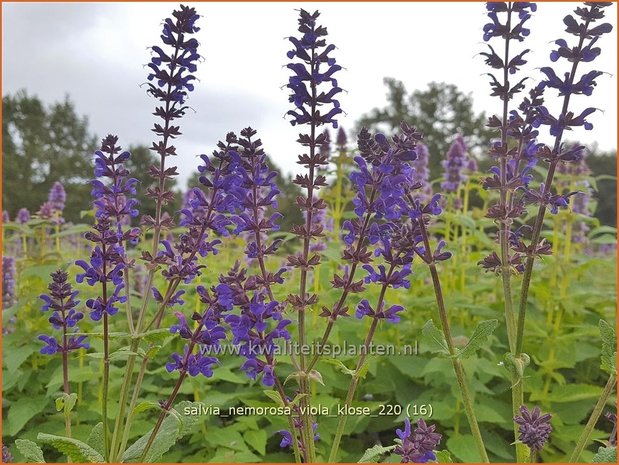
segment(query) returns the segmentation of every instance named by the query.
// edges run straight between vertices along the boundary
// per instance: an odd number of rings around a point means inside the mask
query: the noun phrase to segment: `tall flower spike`
[[[67,281],[68,275],[65,271],[59,270],[51,274],[52,280],[48,287],[50,294],[44,294],[40,296],[44,303],[41,309],[46,312],[51,310],[52,314],[49,321],[54,329],[58,330],[62,330],[62,336],[59,340],[52,336],[43,335],[39,336],[40,341],[45,342],[46,346],[41,349],[42,354],[52,355],[58,352],[65,353],[82,348],[88,349],[89,345],[85,341],[87,336],[72,336],[70,332],[78,332],[77,323],[83,318],[83,314],[75,309],[80,302],[76,299],[78,292],[73,290],[71,284]]]
[[[176,149],[170,142],[181,134],[179,126],[173,123],[184,115],[187,108],[185,104],[189,92],[194,90],[193,82],[197,68],[196,64],[199,59],[197,38],[190,37],[200,30],[195,24],[199,17],[194,8],[181,5],[179,9],[174,11],[172,17],[164,20],[161,38],[166,47],[152,46],[153,55],[148,66],[152,72],[148,75],[148,93],[157,99],[161,104],[155,108],[154,115],[163,121],[155,123],[152,130],[160,139],[152,144],[151,149],[160,156],[159,166],[151,166],[150,175],[157,179],[157,184],[147,189],[147,196],[156,200],[158,208],[156,219],[146,214],[141,221],[148,227],[154,227],[157,233],[162,228],[170,228],[172,224],[171,218],[164,218],[160,207],[173,201],[173,193],[165,189],[165,181],[178,175],[175,165],[166,169],[165,162],[168,156],[176,156]]]
[[[4,256],[2,258],[2,308],[5,309],[11,307],[15,302],[15,286],[16,272],[15,261],[14,257]]]
[[[448,192],[456,192],[460,184],[465,181],[467,177],[463,172],[466,167],[468,166],[469,158],[467,154],[467,147],[463,137],[461,134],[457,134],[447,153],[446,158],[442,163],[444,170],[444,180],[441,184],[441,188]]]
[[[286,65],[293,73],[287,86],[292,92],[288,100],[295,105],[295,109],[286,113],[292,117],[291,124],[314,124],[318,126],[325,124],[332,124],[334,128],[338,127],[335,117],[342,112],[339,102],[334,97],[342,91],[333,75],[342,68],[328,55],[335,49],[334,45],[326,43],[327,29],[317,24],[317,20],[320,15],[318,11],[311,14],[301,8],[300,13],[298,31],[303,34],[300,38],[290,37],[290,41],[295,47],[287,53],[289,59],[297,58],[298,62],[294,62]],[[321,112],[320,107],[325,107]],[[321,87],[327,88],[322,91]]]
[[[48,201],[54,209],[60,212],[64,211],[66,199],[66,193],[64,187],[62,183],[57,181],[52,186],[49,193]]]
[[[580,23],[574,16],[569,15],[564,18],[567,33],[574,35],[579,39],[576,46],[570,47],[565,39],[559,39],[554,43],[559,47],[552,51],[550,57],[551,61],[559,63],[564,60],[570,62],[569,68],[575,71],[577,64],[592,62],[600,55],[601,49],[595,46],[601,36],[612,31],[611,23],[603,23],[597,26],[593,24],[604,18],[605,14],[604,9],[613,3],[589,2],[583,7],[577,7],[574,14],[580,18]],[[596,79],[603,73],[595,70],[589,71],[578,77],[572,72],[565,72],[562,79],[553,67],[542,67],[541,71],[545,76],[540,85],[544,88],[557,90],[559,96],[580,95],[590,96],[596,85]],[[571,111],[564,111],[555,117],[546,106],[541,106],[535,124],[536,128],[542,125],[549,126],[551,135],[560,137],[565,130],[569,130],[575,127],[582,126],[587,130],[591,130],[594,126],[585,119],[596,110],[592,108],[586,108],[578,115]]]
[[[91,181],[93,187],[91,192],[96,210],[96,217],[105,216],[115,221],[120,241],[135,241],[139,233],[138,229],[130,229],[125,234],[122,227],[130,223],[131,218],[138,216],[137,203],[135,198],[137,179],[129,177],[129,172],[123,164],[132,156],[128,151],[122,151],[121,147],[117,145],[118,137],[113,135],[109,135],[102,140],[100,149],[95,152],[95,179]]]

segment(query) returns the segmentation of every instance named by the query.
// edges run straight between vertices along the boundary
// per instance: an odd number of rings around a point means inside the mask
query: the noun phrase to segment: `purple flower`
[[[400,441],[396,446],[394,453],[402,457],[401,463],[425,463],[436,460],[435,450],[441,441],[442,435],[435,432],[437,426],[433,425],[428,426],[422,418],[417,421],[417,425],[412,432],[410,420],[406,418],[403,430],[397,428],[396,433]]]
[[[51,205],[53,209],[59,212],[63,211],[65,207],[66,197],[66,193],[63,184],[57,180],[52,186],[49,192],[48,199],[49,204]]]
[[[419,143],[416,147],[417,159],[411,162],[411,164],[414,169],[412,180],[413,184],[421,187],[413,193],[413,197],[418,199],[422,202],[425,202],[432,197],[432,189],[430,181],[429,158],[429,152],[427,147],[425,144]]]
[[[2,212],[2,224],[10,222],[10,217],[8,211],[4,210]]]
[[[40,309],[44,312],[51,311],[52,315],[49,317],[49,321],[54,329],[58,330],[62,330],[62,336],[59,341],[54,336],[41,335],[37,338],[47,344],[39,351],[43,354],[52,355],[58,352],[65,353],[81,348],[85,349],[89,348],[89,344],[85,342],[86,336],[77,336],[70,335],[69,328],[73,328],[73,332],[78,332],[77,323],[83,318],[83,314],[75,309],[80,302],[76,299],[78,292],[73,290],[71,285],[68,281],[68,274],[64,271],[58,270],[51,274],[52,281],[48,286],[49,293],[39,296],[44,303]]]
[[[2,463],[10,463],[13,461],[13,457],[9,449],[6,445],[2,444]]]
[[[16,300],[15,287],[16,281],[16,269],[14,257],[4,256],[2,258],[2,308],[4,309],[8,308],[14,304]]]
[[[469,158],[467,154],[467,147],[463,137],[461,134],[457,134],[455,139],[452,143],[447,153],[446,158],[442,163],[444,170],[444,180],[441,184],[441,188],[447,192],[456,192],[460,184],[466,180],[467,176],[462,172],[468,165]]]
[[[540,451],[548,439],[553,429],[550,424],[551,414],[542,414],[539,407],[535,407],[530,412],[526,406],[523,405],[519,407],[520,415],[514,417],[514,421],[519,425],[519,440],[526,445],[533,451]]]
[[[117,145],[118,137],[113,135],[109,135],[102,140],[100,150],[95,151],[95,179],[91,181],[92,187],[91,194],[93,198],[97,217],[104,216],[115,220],[117,231],[121,241],[127,240],[131,242],[136,242],[140,230],[135,229],[123,233],[123,226],[130,225],[130,218],[138,216],[137,203],[135,198],[137,179],[127,177],[129,173],[124,164],[131,156],[130,152],[124,151]],[[125,233],[130,235],[125,237]]]
[[[287,53],[289,59],[297,58],[298,62],[288,63],[287,68],[293,72],[287,86],[292,92],[288,100],[294,104],[294,109],[286,113],[292,117],[291,124],[312,124],[316,126],[330,123],[335,128],[339,127],[335,117],[342,112],[339,102],[334,97],[342,91],[333,75],[342,69],[329,54],[335,49],[334,45],[326,43],[327,29],[317,24],[317,20],[320,15],[318,11],[311,14],[301,8],[300,12],[298,31],[303,35],[299,38],[288,37],[294,48]],[[309,89],[316,89],[311,93]]]
[[[386,309],[382,308],[377,311],[374,310],[366,299],[363,299],[358,305],[356,311],[356,317],[361,320],[364,316],[368,316],[374,318],[380,319],[384,319],[391,323],[397,323],[400,321],[400,317],[396,314],[404,310],[403,306],[396,305],[392,305]]]
[[[16,221],[20,224],[26,224],[29,220],[30,222],[30,214],[29,210],[25,208],[21,208],[18,212],[16,217]]]
[[[613,429],[608,440],[608,446],[617,446],[617,417],[616,413],[611,412],[607,412],[604,416],[608,421],[612,423],[613,427]]]

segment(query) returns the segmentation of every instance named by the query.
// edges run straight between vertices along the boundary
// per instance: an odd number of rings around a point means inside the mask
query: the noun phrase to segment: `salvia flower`
[[[2,308],[5,309],[10,307],[15,303],[16,297],[15,291],[16,279],[16,269],[14,257],[4,256],[2,258]]]
[[[600,48],[595,46],[601,35],[608,33],[613,29],[610,23],[594,24],[605,17],[604,10],[611,3],[591,2],[584,7],[579,7],[573,12],[580,18],[580,22],[574,16],[569,15],[564,18],[567,33],[574,35],[578,38],[578,46],[570,47],[565,39],[559,39],[554,43],[559,47],[550,54],[551,61],[559,63],[564,60],[570,63],[569,67],[572,71],[563,73],[561,78],[554,67],[542,67],[541,71],[545,76],[540,85],[544,88],[557,90],[560,96],[582,95],[590,96],[596,85],[596,79],[604,73],[596,70],[589,71],[579,76],[574,73],[579,62],[587,63],[594,61],[600,54]],[[587,130],[591,130],[593,126],[586,118],[595,111],[595,108],[586,108],[579,114],[572,111],[564,111],[554,116],[546,106],[540,106],[538,116],[535,122],[536,127],[543,125],[549,126],[551,135],[561,137],[564,131],[575,127],[582,126]]]
[[[4,210],[2,212],[2,224],[10,222],[10,217],[8,211]]]
[[[427,425],[425,421],[421,418],[417,421],[417,426],[412,430],[410,419],[406,418],[403,430],[397,428],[396,433],[400,441],[394,450],[394,453],[402,457],[401,463],[425,463],[436,460],[435,450],[441,441],[442,435],[435,432],[437,426],[433,425]]]
[[[113,315],[117,313],[119,304],[126,302],[127,296],[120,293],[124,288],[123,271],[128,265],[125,250],[120,244],[119,236],[112,228],[111,222],[108,216],[104,215],[97,218],[92,231],[85,234],[85,238],[94,244],[89,261],[79,260],[74,263],[83,269],[82,273],[77,274],[76,279],[78,283],[86,282],[90,286],[97,286],[105,283],[111,285],[107,287],[107,295],[101,295],[86,302],[87,307],[91,310],[90,316],[95,321],[99,321],[104,314]]]
[[[63,211],[65,207],[66,197],[66,193],[63,184],[57,180],[52,186],[49,192],[48,201],[55,210],[59,212]]]
[[[13,457],[9,449],[6,445],[2,444],[2,463],[10,463],[13,461]]]
[[[200,375],[211,377],[213,373],[213,368],[218,362],[217,358],[208,354],[215,353],[216,349],[226,337],[225,329],[220,325],[223,321],[222,313],[232,309],[232,302],[231,289],[223,283],[213,287],[209,291],[203,287],[197,287],[201,302],[205,305],[205,310],[201,313],[193,313],[190,324],[182,312],[175,312],[178,322],[169,329],[173,333],[178,333],[181,338],[187,341],[182,354],[174,353],[171,356],[172,361],[165,365],[168,372],[178,371],[186,373],[193,377]]]
[[[39,336],[39,340],[43,341],[46,345],[39,351],[43,354],[52,355],[59,352],[65,353],[82,348],[86,349],[89,348],[89,344],[85,342],[86,338],[84,335],[76,336],[71,335],[72,332],[78,332],[77,324],[83,317],[83,313],[75,309],[80,304],[76,298],[79,292],[73,290],[71,285],[68,281],[68,274],[62,270],[58,270],[51,274],[52,282],[48,285],[49,293],[39,296],[44,303],[40,309],[44,312],[51,311],[52,313],[48,320],[54,329],[62,331],[62,336],[59,340],[52,336],[44,335]]]
[[[535,407],[531,411],[523,404],[520,408],[520,415],[514,417],[514,421],[519,425],[519,440],[526,445],[533,451],[539,451],[543,448],[553,429],[550,424],[551,414],[542,414],[539,407]]]
[[[30,222],[30,213],[28,209],[26,208],[21,208],[18,212],[16,217],[16,221],[20,224],[26,224],[29,220]]]
[[[191,36],[200,30],[195,24],[199,17],[194,8],[181,5],[179,9],[173,12],[172,17],[164,20],[161,38],[165,47],[152,46],[152,57],[148,66],[151,71],[148,77],[148,93],[158,100],[159,104],[155,109],[154,115],[162,121],[155,123],[152,130],[160,138],[149,148],[159,156],[160,162],[158,166],[151,166],[150,175],[158,180],[156,185],[148,188],[146,192],[147,197],[156,200],[157,205],[162,206],[171,202],[174,198],[173,192],[165,188],[165,181],[178,175],[176,166],[166,167],[165,162],[168,157],[177,155],[176,148],[171,142],[182,133],[175,121],[184,116],[187,108],[185,104],[189,93],[194,90],[195,73],[197,69],[196,63],[200,58],[197,39]],[[147,228],[168,229],[173,225],[172,219],[158,215],[156,219],[149,215],[143,215],[142,222]]]
[[[463,172],[467,167],[469,162],[469,158],[467,154],[467,146],[462,135],[461,134],[457,134],[446,155],[446,159],[442,163],[444,170],[444,180],[441,184],[441,188],[447,192],[456,192],[459,186],[462,182],[466,181],[467,177]]]
[[[239,353],[247,358],[241,368],[251,379],[256,379],[262,374],[261,383],[266,386],[272,386],[275,382],[275,360],[273,356],[276,351],[276,347],[279,342],[289,340],[290,336],[287,327],[292,321],[283,318],[282,304],[269,298],[255,276],[248,276],[246,271],[238,263],[225,275],[220,276],[220,283],[228,286],[231,290],[232,302],[241,312],[225,315],[225,322],[230,326],[233,337],[233,343],[239,346]]]
[[[303,35],[299,38],[289,37],[294,47],[288,54],[288,59],[298,59],[287,66],[293,73],[287,86],[292,92],[288,100],[294,104],[294,109],[286,113],[292,117],[291,124],[313,124],[317,126],[330,123],[334,128],[338,127],[336,116],[342,112],[339,102],[334,97],[342,91],[333,75],[342,68],[330,54],[336,47],[326,43],[327,29],[317,24],[317,20],[320,15],[318,11],[311,14],[301,8],[300,13],[298,31]]]
[[[411,163],[414,169],[412,180],[415,185],[420,185],[419,189],[414,192],[413,196],[423,202],[425,202],[432,197],[432,187],[430,181],[429,158],[429,151],[426,145],[420,142],[416,147],[417,159]]]
[[[129,172],[123,164],[132,156],[128,151],[122,151],[121,147],[117,145],[118,137],[113,135],[109,135],[102,140],[100,149],[95,152],[95,179],[91,181],[92,189],[91,194],[93,198],[97,217],[104,216],[115,220],[118,235],[121,242],[126,241],[134,242],[139,234],[138,228],[123,232],[123,227],[130,223],[130,219],[138,216],[137,203],[135,198],[137,179],[129,177]]]

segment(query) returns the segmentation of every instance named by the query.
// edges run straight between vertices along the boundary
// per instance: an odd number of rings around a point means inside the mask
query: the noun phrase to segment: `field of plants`
[[[163,462],[167,463],[382,462],[616,462],[616,378],[617,230],[595,218],[599,182],[615,181],[614,173],[593,176],[586,147],[569,142],[604,117],[585,103],[599,79],[615,79],[593,69],[611,28],[603,16],[616,14],[613,3],[573,4],[566,10],[565,35],[542,51],[527,52],[527,20],[537,11],[534,3],[488,3],[480,53],[490,75],[488,90],[496,99],[486,126],[494,135],[482,161],[471,153],[464,134],[453,134],[447,153],[430,153],[421,132],[405,122],[391,135],[363,129],[357,135],[341,130],[339,57],[327,34],[328,14],[299,10],[288,53],[290,122],[299,129],[298,173],[286,202],[302,212],[299,223],[285,228],[282,181],[267,158],[268,144],[254,128],[235,128],[198,160],[199,186],[184,192],[179,212],[170,186],[182,155],[174,147],[190,102],[202,50],[194,36],[204,20],[193,7],[179,6],[163,24],[160,42],[151,47],[147,92],[153,103],[153,151],[158,162],[149,168],[151,186],[138,183],[129,167],[132,154],[123,150],[122,134],[106,136],[92,157],[92,209],[80,212],[80,222],[66,220],[69,199],[61,182],[54,183],[37,212],[24,208],[2,212],[2,462]],[[524,79],[528,52],[551,57],[536,79]],[[430,176],[430,159],[440,158],[441,175]]]

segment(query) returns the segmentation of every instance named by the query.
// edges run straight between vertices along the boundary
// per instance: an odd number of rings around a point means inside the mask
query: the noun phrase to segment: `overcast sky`
[[[499,112],[500,100],[488,97],[488,85],[483,73],[488,71],[478,53],[484,50],[481,30],[485,21],[483,3],[289,3],[194,3],[201,16],[198,37],[205,60],[199,65],[197,86],[188,103],[193,108],[181,122],[182,137],[177,144],[179,155],[177,162],[183,179],[195,170],[196,155],[211,152],[216,142],[228,133],[250,125],[258,130],[267,151],[285,171],[297,170],[295,162],[299,149],[295,142],[297,131],[282,117],[288,109],[287,89],[286,51],[291,48],[285,37],[296,34],[296,8],[321,9],[321,21],[330,31],[329,40],[339,47],[334,54],[345,69],[337,75],[340,86],[347,90],[340,100],[347,115],[340,119],[342,127],[350,129],[361,114],[385,103],[384,76],[403,80],[408,90],[423,89],[431,80],[455,84],[463,91],[473,93],[476,111]],[[151,143],[154,102],[140,85],[146,81],[149,46],[159,43],[160,23],[178,4],[170,3],[3,3],[3,95],[25,89],[49,104],[70,95],[79,114],[88,116],[91,130],[99,136],[114,132],[125,146]],[[593,98],[574,97],[574,109],[592,106],[605,110],[588,118],[595,124],[594,132],[577,131],[569,138],[586,143],[597,142],[602,150],[616,150],[617,132],[617,65],[616,4],[607,9],[613,32],[601,38],[602,56],[594,62],[596,69],[610,73],[600,77]],[[534,51],[524,72],[537,80],[540,66],[547,66],[553,40],[565,36],[562,18],[574,8],[574,3],[541,3],[529,25],[532,34],[525,44]],[[551,111],[557,109],[557,100],[550,100]]]

